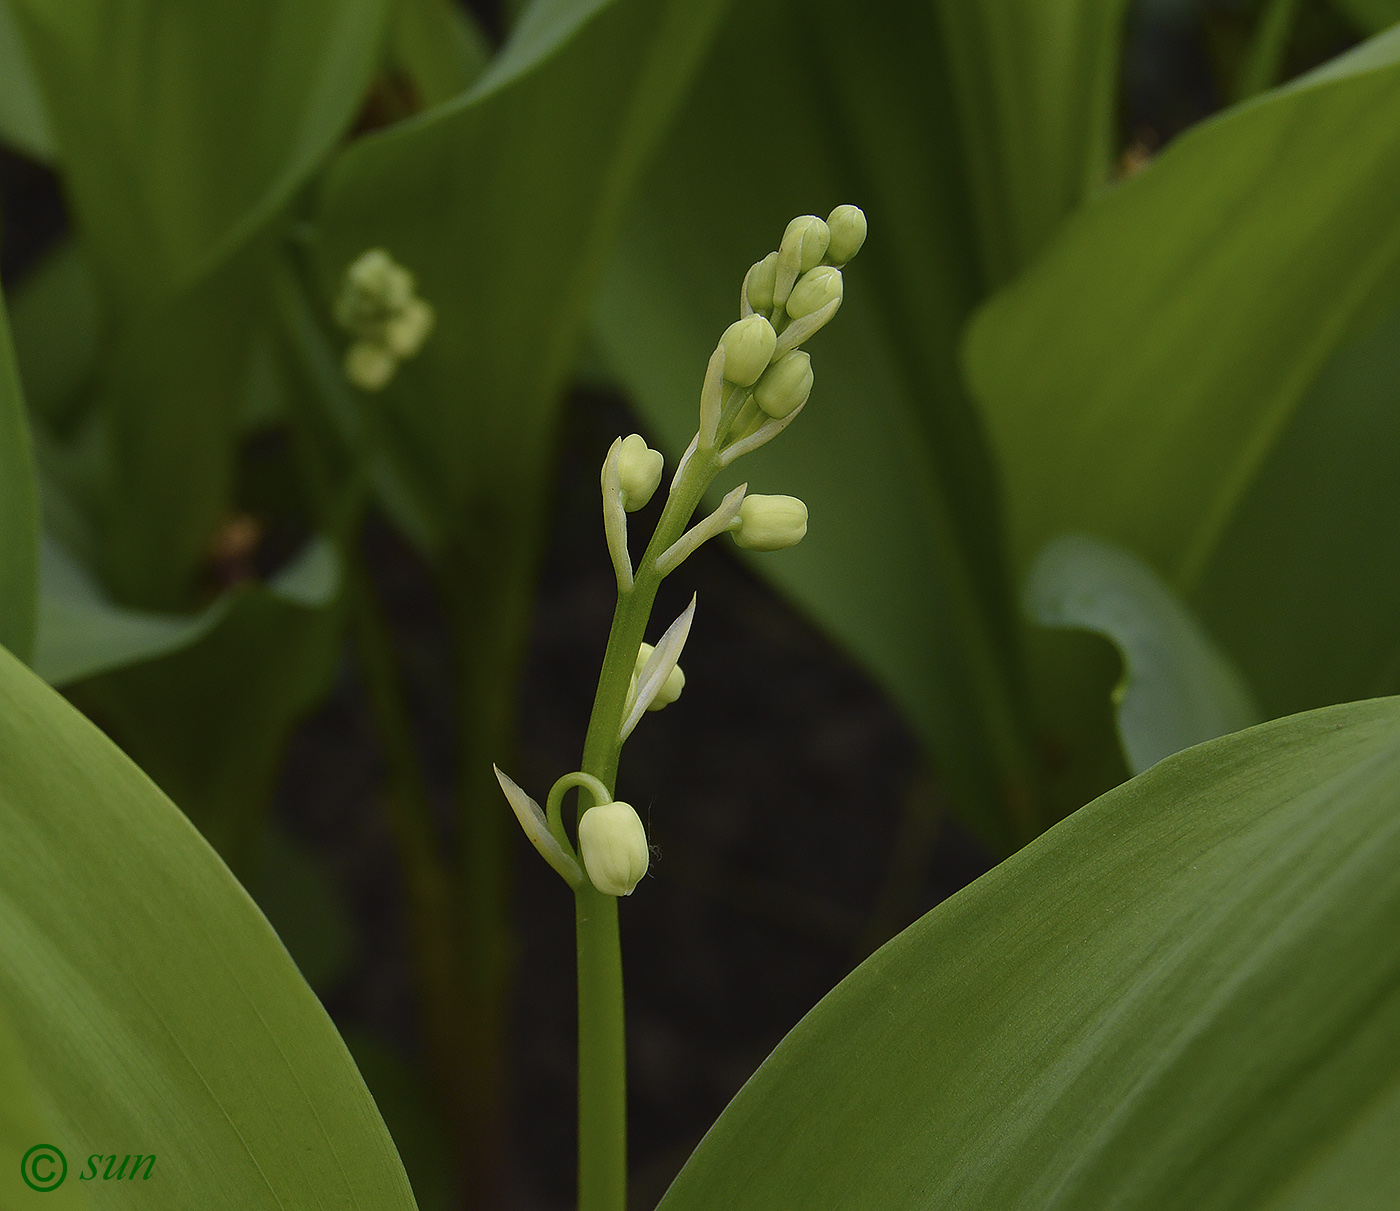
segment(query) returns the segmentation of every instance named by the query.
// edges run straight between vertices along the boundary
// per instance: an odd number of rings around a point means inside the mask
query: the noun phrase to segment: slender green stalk
[[[624,1005],[617,900],[586,882],[576,890],[576,932],[578,952],[579,1100],[579,1211],[624,1211],[626,1204],[627,1151]],[[658,556],[682,536],[714,473],[714,452],[696,452],[669,497],[631,588],[619,594],[586,739],[581,771],[598,779],[613,793],[621,748],[621,731],[632,674],[662,575],[656,565]]]

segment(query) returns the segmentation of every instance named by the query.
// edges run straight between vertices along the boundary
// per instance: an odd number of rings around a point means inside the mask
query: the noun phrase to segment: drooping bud
[[[784,234],[781,247],[786,250],[793,245],[797,248],[797,272],[803,273],[819,265],[826,254],[830,240],[830,233],[827,224],[817,216],[807,215],[794,218],[788,225]]]
[[[622,440],[619,450],[618,468],[625,509],[630,512],[640,509],[648,503],[659,485],[663,471],[663,457],[659,451],[650,449],[641,435],[633,434]]]
[[[783,495],[748,495],[739,507],[735,542],[743,548],[759,551],[776,551],[795,545],[806,535],[809,510],[799,498]]]
[[[414,356],[421,348],[436,322],[433,308],[421,299],[413,298],[385,324],[384,333],[386,348],[400,360]]]
[[[843,297],[843,278],[840,270],[830,266],[818,266],[804,274],[795,285],[787,301],[787,313],[795,320],[816,312],[826,305]]]
[[[751,386],[767,367],[777,342],[777,335],[768,319],[761,315],[754,314],[733,323],[726,330],[721,339],[725,349],[724,377],[729,381],[743,387]]]
[[[678,663],[670,672],[647,709],[653,711],[659,710],[677,700],[685,687],[685,676]],[[640,646],[634,669],[634,678],[640,675],[647,661],[655,650],[653,646],[644,642]]]
[[[766,415],[775,418],[786,417],[807,400],[814,381],[810,357],[805,351],[793,351],[774,361],[763,374],[754,387],[754,400]]]
[[[366,326],[382,323],[385,317],[403,309],[414,297],[415,281],[411,272],[399,264],[383,248],[375,248],[362,253],[347,269],[334,307],[336,320],[343,328],[362,333]]]
[[[825,258],[836,265],[843,265],[854,257],[863,245],[867,232],[867,222],[862,210],[854,205],[846,204],[835,208],[828,217],[827,222],[830,233],[830,241]]]
[[[391,379],[397,367],[397,358],[381,345],[362,341],[354,343],[347,351],[344,362],[344,370],[347,380],[356,387],[368,392],[376,392],[383,389]]]
[[[771,310],[774,304],[774,291],[777,271],[778,252],[770,252],[767,256],[752,266],[745,279],[745,293],[750,307],[756,312],[765,312]]]
[[[613,896],[629,895],[648,870],[650,854],[644,827],[638,815],[631,805],[621,801],[597,805],[587,810],[580,819],[578,829],[580,849],[589,878],[598,890]]]

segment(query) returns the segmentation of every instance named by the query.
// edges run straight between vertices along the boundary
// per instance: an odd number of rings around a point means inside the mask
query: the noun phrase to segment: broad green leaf
[[[261,227],[284,206],[346,130],[377,62],[385,0],[203,0],[198,4],[171,4],[156,0],[77,0],[56,6],[44,0],[10,0],[26,39],[61,152],[69,197],[101,278],[121,297],[146,297],[185,283]]]
[[[482,73],[490,60],[490,46],[484,34],[466,8],[450,0],[397,0],[391,20],[390,50],[396,64],[408,74],[422,102],[428,106],[436,105],[465,91]]]
[[[34,463],[24,401],[16,371],[4,301],[0,297],[0,644],[25,660],[29,658],[34,640],[38,586],[38,505]]]
[[[1280,715],[1327,703],[1391,692],[1400,686],[1400,565],[1389,554],[1400,548],[1400,412],[1400,302],[1399,298],[1336,353],[1304,397],[1213,549],[1192,602],[1210,629],[1239,661],[1269,715]]]
[[[868,244],[847,271],[843,310],[811,344],[816,383],[810,405],[783,437],[734,469],[755,491],[797,494],[812,511],[808,537],[795,549],[752,561],[879,676],[922,736],[964,813],[993,845],[1005,848],[1037,831],[1024,809],[1026,758],[1017,734],[1009,597],[1001,578],[996,494],[980,424],[963,395],[954,358],[960,328],[977,296],[979,276],[946,79],[928,67],[943,55],[935,14],[914,8],[894,23],[877,9],[825,3],[805,7],[800,38],[788,37],[792,9],[776,0],[736,6],[645,188],[603,283],[595,313],[597,343],[668,455],[677,457],[695,430],[703,368],[720,334],[736,315],[738,287],[749,264],[776,246],[790,217],[853,201],[867,211]],[[755,79],[782,105],[757,121],[752,99]]]
[[[670,0],[542,0],[527,11],[501,55],[468,93],[410,122],[360,140],[335,161],[321,195],[319,261],[329,295],[349,262],[368,247],[381,246],[416,273],[420,293],[437,309],[437,327],[420,355],[404,365],[382,398],[384,438],[390,455],[431,506],[450,540],[487,558],[491,550],[533,548],[548,472],[558,400],[577,350],[589,296],[640,167],[706,44],[721,0],[696,4]]]
[[[1400,701],[1380,700],[1329,708],[1256,727],[1179,753],[1089,805],[936,909],[861,966],[799,1024],[728,1107],[662,1201],[663,1210],[996,1208],[1000,1211],[1222,1211],[1241,1208],[1310,1211],[1394,1206],[1400,1193],[1400,949]]]
[[[1119,736],[1129,771],[1136,774],[1183,748],[1254,725],[1263,717],[1242,677],[1183,602],[1179,600],[1148,565],[1127,551],[1087,535],[1065,535],[1050,542],[1033,563],[1024,595],[1027,616],[1044,626],[1087,630],[1104,635],[1121,651],[1124,675],[1113,692]]]
[[[0,922],[0,1023],[7,1022],[53,1136],[69,1161],[69,1184],[86,1194],[79,1175],[89,1153],[155,1153],[151,1176],[134,1187],[102,1188],[92,1199],[168,1211],[305,1207],[412,1209],[412,1195],[379,1115],[334,1028],[261,914],[180,812],[92,725],[12,658],[0,652]],[[19,1158],[6,1156],[0,1203],[12,1206]],[[14,1105],[7,1087],[0,1105]]]
[[[39,675],[56,687],[178,651],[200,640],[222,621],[230,603],[223,596],[199,613],[185,616],[130,609],[114,604],[88,572],[47,535],[41,543],[39,621],[32,666]]]
[[[975,202],[985,276],[992,285],[1008,281],[1038,253],[1067,214],[1107,180],[1117,129],[1118,64],[1126,0],[1080,0],[1049,4],[1041,0],[938,0],[937,9],[944,29],[947,68],[954,82],[969,184]]]
[[[28,405],[37,421],[62,428],[70,425],[82,404],[85,391],[91,387],[104,325],[95,283],[76,243],[70,240],[44,259],[27,277],[12,301],[11,319],[16,358]]]
[[[1333,0],[1334,6],[1353,21],[1362,32],[1370,34],[1379,32],[1400,21],[1400,4],[1395,0]]]
[[[0,1124],[0,1155],[13,1159],[11,1171],[0,1179],[0,1207],[22,1207],[26,1199],[33,1197],[32,1189],[26,1189],[20,1170],[37,1148],[47,1156],[39,1168],[30,1170],[31,1179],[38,1180],[42,1187],[60,1178],[59,1184],[41,1191],[45,1196],[44,1206],[63,1211],[77,1211],[87,1206],[76,1182],[66,1184],[66,1157],[61,1160],[46,1148],[57,1135],[52,1119],[41,1109],[41,1094],[29,1072],[19,1043],[4,1014],[0,1012]]]
[[[55,150],[53,137],[27,52],[10,7],[9,0],[0,0],[0,140],[36,160],[47,164],[54,158]]]
[[[328,690],[340,651],[339,569],[336,557],[325,540],[317,540],[285,571],[267,585],[245,585],[231,591],[223,617],[200,641],[163,657],[102,674],[73,687],[73,698],[177,801],[215,847],[239,872],[254,868],[258,835],[288,735]]]
[[[1022,570],[1048,537],[1075,529],[1101,534],[1143,555],[1181,592],[1194,589],[1216,543],[1313,379],[1394,272],[1400,253],[1400,216],[1391,203],[1400,181],[1400,30],[1377,38],[1300,80],[1186,132],[1145,171],[1095,199],[1079,213],[1043,259],[988,306],[972,329],[966,354],[970,378],[984,405],[1004,474],[1015,565]]]

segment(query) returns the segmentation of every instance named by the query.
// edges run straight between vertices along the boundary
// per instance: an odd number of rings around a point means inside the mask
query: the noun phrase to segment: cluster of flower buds
[[[355,338],[345,356],[344,371],[351,384],[365,391],[379,391],[391,380],[401,362],[418,353],[436,321],[432,306],[417,296],[415,277],[384,250],[376,247],[363,253],[347,269],[333,309],[336,322]]]
[[[778,249],[752,266],[743,282],[739,319],[724,332],[709,361],[701,395],[699,429],[677,466],[665,510],[639,569],[634,569],[628,543],[628,514],[643,508],[655,495],[663,476],[663,457],[638,434],[618,438],[606,454],[601,473],[604,528],[619,590],[618,613],[636,607],[649,613],[658,583],[705,541],[729,532],[741,548],[764,552],[792,547],[807,534],[807,505],[793,496],[748,494],[746,483],[730,491],[708,516],[690,525],[690,518],[719,471],[778,435],[805,407],[814,384],[810,356],[799,347],[833,318],[843,298],[842,267],[860,250],[866,235],[866,218],[858,208],[844,204],[825,219],[805,215],[790,222]],[[612,800],[609,788],[582,770],[562,777],[550,793],[547,813],[498,770],[501,786],[527,835],[550,864],[576,889],[587,884],[612,896],[629,895],[650,865],[643,823],[630,805]],[[609,645],[603,677],[621,708],[616,743],[620,748],[647,711],[660,709],[679,698],[686,681],[678,662],[694,615],[694,599],[654,646],[642,642],[635,653]],[[563,827],[558,806],[565,788],[587,788],[594,802],[579,818],[577,852]],[[624,667],[630,676],[624,701],[621,691]]]

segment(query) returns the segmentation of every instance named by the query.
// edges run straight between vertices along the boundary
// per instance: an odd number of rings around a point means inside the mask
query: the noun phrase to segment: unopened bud
[[[671,671],[647,709],[652,711],[659,710],[677,700],[683,691],[685,684],[685,676],[678,663]],[[634,679],[641,674],[642,669],[654,651],[654,646],[644,642],[640,646],[634,669]]]
[[[799,498],[783,495],[747,495],[740,506],[735,541],[739,546],[755,551],[774,551],[793,546],[806,535],[809,510]]]
[[[828,260],[837,265],[843,265],[854,257],[864,243],[867,232],[867,222],[862,210],[854,205],[846,204],[835,208],[828,217],[827,222],[830,233],[830,242],[826,254]]]
[[[641,435],[633,433],[621,442],[618,455],[618,469],[625,509],[630,512],[640,509],[647,504],[657,489],[663,474],[663,457],[660,452],[650,449]]]
[[[344,363],[344,370],[347,380],[353,385],[367,392],[376,392],[384,388],[393,376],[397,366],[397,360],[392,353],[377,343],[357,342],[347,350]]]
[[[752,266],[745,280],[745,292],[750,307],[756,312],[765,312],[773,308],[778,258],[778,252],[770,252],[766,257]]]
[[[335,317],[342,327],[362,334],[367,327],[383,323],[385,316],[401,311],[414,298],[415,282],[412,273],[397,263],[382,247],[365,251],[347,268],[335,306]]]
[[[804,274],[795,285],[787,301],[787,311],[790,317],[797,319],[815,312],[833,301],[840,300],[843,295],[843,278],[840,270],[829,266],[818,266]]]
[[[812,388],[814,378],[808,353],[795,350],[783,356],[772,363],[754,386],[754,400],[769,417],[780,419],[789,415],[806,401]]]
[[[432,307],[421,299],[413,298],[385,324],[385,343],[389,350],[400,359],[411,357],[417,353],[431,331],[435,321],[435,314]]]
[[[826,254],[830,240],[830,234],[827,224],[815,216],[807,215],[795,218],[787,225],[782,242],[784,249],[796,245],[798,273],[805,272],[819,265]]]
[[[724,375],[727,380],[743,387],[751,386],[765,370],[776,347],[777,335],[770,322],[762,315],[754,314],[731,324],[721,338],[725,351]]]
[[[595,806],[587,810],[580,819],[578,828],[580,849],[589,878],[598,890],[613,896],[629,895],[648,870],[650,854],[644,827],[636,811],[626,802],[613,802]]]

